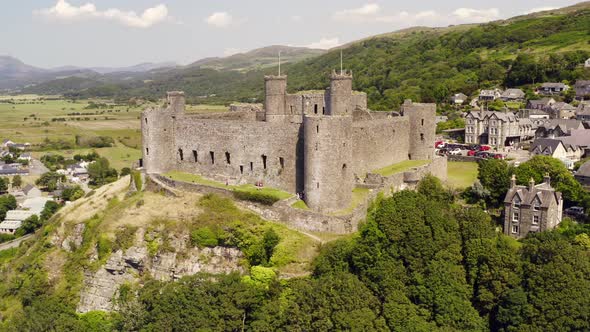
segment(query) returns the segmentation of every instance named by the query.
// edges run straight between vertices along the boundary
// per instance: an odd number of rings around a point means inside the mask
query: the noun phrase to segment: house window
[[[535,200],[534,204],[533,202],[533,210],[535,211],[539,211],[540,209],[540,204],[538,200]]]
[[[518,222],[519,220],[519,212],[513,212],[513,220],[514,222]]]
[[[183,151],[182,149],[178,149],[180,161],[183,161],[184,157],[183,159]]]
[[[225,156],[226,162],[229,166],[231,163],[231,156],[229,152],[225,152]]]
[[[267,169],[267,156],[265,155],[263,155],[261,156],[263,164],[263,169]]]
[[[214,163],[215,165],[215,156],[213,151],[210,151],[210,158],[212,166]]]
[[[195,150],[192,151],[194,162],[198,162],[198,152]]]
[[[519,230],[519,227],[517,225],[513,225],[512,228],[512,232],[513,234],[517,234]]]
[[[540,220],[538,215],[535,215],[533,216],[532,225],[539,225],[539,220]]]

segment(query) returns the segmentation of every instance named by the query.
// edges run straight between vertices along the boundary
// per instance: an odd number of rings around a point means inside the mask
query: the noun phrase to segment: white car
[[[461,149],[457,148],[454,149],[449,151],[449,154],[452,155],[461,155]]]

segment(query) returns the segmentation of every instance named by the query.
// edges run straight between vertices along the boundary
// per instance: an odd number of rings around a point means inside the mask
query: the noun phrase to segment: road
[[[49,171],[49,169],[44,166],[39,160],[35,159],[31,159],[31,162],[29,168],[29,174],[32,175],[41,175]]]
[[[16,239],[9,242],[4,243],[0,244],[0,251],[1,251],[18,247],[21,243],[22,242],[32,237],[35,234],[29,234],[22,237]]]

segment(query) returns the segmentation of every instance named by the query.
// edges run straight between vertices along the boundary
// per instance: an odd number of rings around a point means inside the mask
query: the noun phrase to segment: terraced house
[[[494,111],[485,111],[481,110],[477,111],[468,112],[466,116],[465,135],[465,143],[472,144],[487,144],[499,149],[505,146],[510,146],[522,141],[533,138],[535,134],[536,126],[530,119],[522,119],[510,112],[507,113]]]

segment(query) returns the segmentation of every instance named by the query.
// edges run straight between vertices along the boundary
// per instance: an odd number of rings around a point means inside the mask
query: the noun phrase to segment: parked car
[[[476,150],[470,150],[467,152],[467,156],[475,156],[477,152]]]
[[[449,151],[450,156],[451,155],[461,155],[461,151],[463,151],[459,148],[456,148]]]
[[[579,217],[584,216],[584,207],[574,206],[566,209],[564,210],[565,214],[576,217]]]
[[[498,159],[502,160],[506,158],[505,157],[503,154],[499,153],[495,154],[493,156],[494,159]]]
[[[445,156],[448,155],[449,152],[448,149],[444,148],[440,148],[442,149],[438,149],[437,154],[441,156]]]
[[[444,146],[444,141],[436,141],[434,146],[435,148],[439,148],[443,146]]]
[[[476,159],[477,158],[488,159],[490,157],[490,153],[484,151],[480,151],[475,154]]]
[[[487,145],[480,145],[479,147],[479,151],[487,151],[491,150],[491,147]]]

